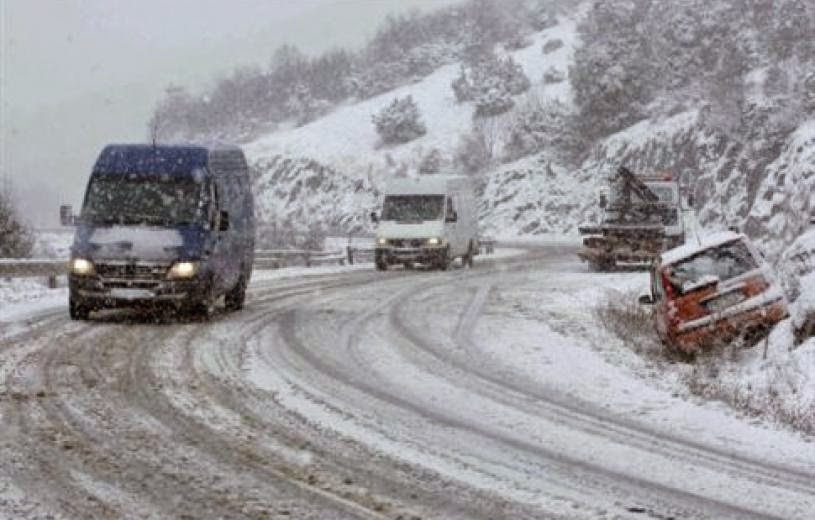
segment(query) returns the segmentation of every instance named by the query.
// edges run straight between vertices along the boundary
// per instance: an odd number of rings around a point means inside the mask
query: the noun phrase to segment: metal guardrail
[[[57,285],[57,277],[67,273],[67,260],[41,259],[0,259],[0,278],[40,277],[44,277],[48,278],[48,286],[54,289]]]
[[[292,265],[303,265],[307,267],[335,263],[341,265],[365,262],[373,262],[376,248],[348,246],[344,252],[339,250],[333,251],[323,251],[296,249],[256,250],[254,267],[258,269],[275,269]],[[57,287],[57,277],[67,274],[67,261],[59,259],[0,259],[0,278],[43,277],[47,277],[49,281],[49,287]],[[479,253],[484,254],[493,254],[495,245],[495,241],[491,239],[480,239],[479,244]]]
[[[343,266],[346,262],[353,263],[354,257],[340,251],[286,250],[255,250],[255,269],[274,269],[284,267],[288,265],[303,265],[307,267],[335,263]],[[57,287],[57,277],[67,275],[68,263],[63,259],[37,259],[24,258],[20,259],[0,259],[0,278],[46,277],[49,281],[49,287]]]
[[[479,254],[493,254],[494,252],[496,241],[491,238],[480,238],[479,241]]]

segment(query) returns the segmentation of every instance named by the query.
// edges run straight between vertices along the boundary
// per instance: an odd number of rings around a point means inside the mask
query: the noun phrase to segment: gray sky
[[[367,40],[387,14],[415,8],[427,10],[455,3],[459,0],[4,0],[0,0],[0,108],[0,148],[0,168],[9,177],[23,213],[37,225],[54,224],[59,203],[79,204],[90,167],[104,143],[145,140],[146,123],[159,96],[170,83],[200,90],[240,65],[267,65],[275,47],[292,42],[310,55],[336,46],[357,47]]]

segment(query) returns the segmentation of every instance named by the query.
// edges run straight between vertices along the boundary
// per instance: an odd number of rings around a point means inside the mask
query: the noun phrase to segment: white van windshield
[[[382,214],[382,220],[403,221],[416,221],[439,220],[443,218],[444,202],[444,195],[391,195],[385,197]]]

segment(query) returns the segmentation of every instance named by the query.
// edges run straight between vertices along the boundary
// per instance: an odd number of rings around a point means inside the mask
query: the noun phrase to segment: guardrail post
[[[347,260],[350,266],[354,264],[353,253],[353,249],[351,246],[347,246],[346,250],[347,256]]]
[[[309,252],[305,252],[303,256],[304,258],[305,266],[307,267],[311,267],[311,261],[310,254]]]
[[[52,276],[48,276],[48,288],[51,289],[56,289],[57,287],[57,277],[54,275],[50,275]]]

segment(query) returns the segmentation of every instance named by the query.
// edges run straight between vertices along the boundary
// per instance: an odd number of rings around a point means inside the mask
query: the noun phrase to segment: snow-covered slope
[[[262,137],[244,147],[250,159],[258,160],[279,155],[290,157],[307,157],[327,165],[352,177],[364,176],[370,171],[386,173],[393,163],[416,164],[416,159],[434,147],[449,153],[455,148],[461,135],[470,131],[472,125],[473,105],[469,103],[457,103],[450,85],[459,73],[460,64],[451,64],[441,68],[419,82],[405,86],[361,102],[343,106],[324,117],[304,126],[275,132]],[[567,81],[544,85],[542,81],[543,73],[551,67],[567,73],[576,40],[575,20],[563,19],[559,24],[534,35],[530,46],[511,53],[544,98],[557,98],[567,103],[572,95]],[[427,128],[427,134],[407,144],[396,146],[380,146],[371,118],[395,98],[411,95],[417,104]],[[547,55],[542,52],[543,43],[559,38],[565,45]]]
[[[399,172],[414,172],[423,157],[436,148],[449,160],[453,156],[462,136],[473,130],[473,103],[457,103],[450,85],[459,73],[459,63],[441,67],[423,80],[361,102],[346,104],[327,115],[304,126],[276,131],[245,145],[244,149],[255,171],[258,215],[262,223],[276,222],[301,228],[312,224],[345,231],[358,230],[367,226],[365,215],[378,204],[378,192],[389,177]],[[547,84],[543,80],[543,73],[553,68],[566,76],[576,43],[576,20],[563,17],[559,24],[533,35],[531,46],[510,53],[532,82],[533,92],[542,99],[557,99],[564,103],[571,103],[571,91],[568,81]],[[428,133],[413,141],[399,146],[382,146],[370,118],[395,98],[411,95],[418,106]],[[486,204],[491,210],[482,213],[488,219],[495,215],[498,219],[487,223],[491,230],[508,224],[512,235],[519,231],[510,216],[512,209]],[[547,53],[542,52],[543,44],[557,39],[563,42],[562,47]],[[499,197],[503,184],[499,179],[497,183],[490,181],[489,196]],[[538,188],[525,186],[516,191],[534,194]],[[501,179],[513,166],[499,169],[496,175]],[[534,160],[525,167],[534,169]],[[537,217],[527,216],[529,223]]]

